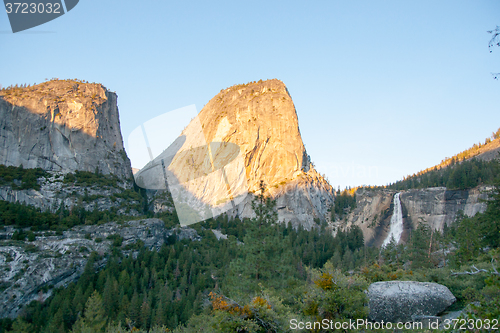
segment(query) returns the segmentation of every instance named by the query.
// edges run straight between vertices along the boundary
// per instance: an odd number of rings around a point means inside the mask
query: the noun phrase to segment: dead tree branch
[[[493,270],[491,271],[489,271],[485,269],[479,269],[474,265],[472,265],[473,270],[461,272],[452,272],[451,274],[452,276],[461,275],[474,275],[483,272],[488,273],[494,275],[500,276],[500,274],[497,270],[493,263],[493,258],[492,260],[492,264]]]

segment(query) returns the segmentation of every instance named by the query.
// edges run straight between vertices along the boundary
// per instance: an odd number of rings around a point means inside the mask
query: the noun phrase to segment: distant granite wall
[[[442,187],[402,191],[400,196],[403,212],[404,230],[401,241],[406,241],[411,230],[416,228],[421,221],[433,229],[442,230],[445,224],[450,225],[455,221],[458,211],[462,211],[468,216],[472,216],[479,212],[484,212],[486,208],[486,203],[482,201],[488,198],[489,186],[481,186],[467,190],[448,190]],[[366,245],[380,246],[387,236],[390,226],[390,220],[393,210],[393,197],[397,192],[393,190],[379,190],[359,189],[357,193],[357,207],[341,221],[333,223],[336,228],[345,228],[355,224],[362,229]]]
[[[486,208],[486,203],[482,201],[488,198],[487,192],[492,188],[487,186],[482,186],[467,190],[448,190],[443,187],[431,188],[420,190],[409,190],[401,193],[401,201],[407,216],[404,216],[414,229],[420,221],[424,222],[434,229],[442,230],[445,224],[449,226],[455,221],[457,213],[460,209],[468,216],[472,216],[479,212],[484,212]]]

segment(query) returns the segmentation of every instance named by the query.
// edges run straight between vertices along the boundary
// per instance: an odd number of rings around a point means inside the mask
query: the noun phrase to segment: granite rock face
[[[417,227],[419,221],[423,221],[434,229],[442,230],[445,224],[448,226],[455,221],[458,211],[463,211],[466,216],[473,216],[479,212],[484,212],[486,208],[486,203],[482,201],[488,199],[488,192],[493,188],[489,186],[481,186],[467,190],[448,190],[443,187],[430,188],[422,190],[410,190],[406,191],[401,194],[401,201],[407,213],[406,216],[410,223],[412,228]]]
[[[48,171],[48,177],[40,177],[37,181],[40,186],[40,190],[14,188],[9,185],[0,186],[0,199],[7,202],[24,204],[38,208],[42,211],[49,211],[54,212],[62,206],[70,210],[74,207],[80,206],[87,211],[94,211],[92,210],[104,211],[115,209],[118,215],[125,215],[136,216],[140,215],[137,209],[140,203],[136,200],[126,199],[119,197],[129,186],[129,180],[118,181],[114,186],[98,186],[94,184],[89,186],[82,186],[64,182],[64,174],[61,172]]]
[[[308,171],[310,167],[310,162],[300,135],[297,116],[293,102],[284,84],[278,80],[268,80],[263,82],[238,85],[223,90],[208,102],[198,115],[207,142],[222,141],[234,143],[239,146],[245,157],[245,166],[248,185],[250,191],[258,191],[260,179],[270,187],[289,181],[298,175]]]
[[[486,210],[486,203],[482,201],[488,198],[488,193],[492,188],[488,186],[481,186],[467,190],[448,190],[444,187],[440,187],[402,191],[400,197],[403,213],[404,232],[401,239],[404,243],[407,239],[410,231],[417,228],[419,223],[427,224],[430,228],[442,231],[445,224],[449,226],[455,221],[458,211],[463,211],[465,215],[469,217]],[[387,236],[390,226],[390,220],[393,210],[393,198],[397,192],[393,190],[379,190],[359,189],[356,194],[357,207],[341,221],[336,223],[338,228],[344,228],[353,225],[359,226],[363,232],[366,245],[380,246]]]
[[[296,110],[286,87],[281,81],[274,79],[233,86],[223,90],[208,102],[195,119],[187,126],[178,139],[169,149],[175,152],[189,152],[182,158],[174,157],[168,167],[177,179],[192,179],[192,175],[184,174],[187,169],[183,163],[187,160],[194,160],[197,170],[208,169],[216,163],[223,165],[233,160],[236,153],[240,153],[241,161],[240,168],[231,173],[226,171],[228,179],[234,176],[239,183],[243,177],[250,194],[242,193],[234,206],[229,208],[229,215],[244,217],[254,216],[250,204],[254,193],[259,193],[259,184],[262,179],[266,186],[266,196],[270,195],[277,200],[279,221],[289,221],[296,225],[301,223],[307,228],[311,228],[315,218],[325,221],[328,209],[333,203],[333,190],[326,180],[315,171],[301,138]],[[227,190],[225,186],[210,185],[202,186],[197,184],[189,188],[190,195],[205,203],[217,196],[224,196]],[[203,157],[193,156],[189,149],[213,143],[233,147],[237,150],[234,154],[225,152],[226,156],[212,150],[214,162]],[[144,168],[135,177],[140,176]]]
[[[97,170],[104,174],[113,174],[122,179],[129,179],[132,175],[130,162],[124,150],[117,106],[117,95],[99,84],[90,84],[74,80],[54,80],[30,87],[6,89],[0,90],[0,164],[11,166],[18,166],[22,165],[26,168],[39,168],[52,171],[73,172],[77,170],[93,172]]]
[[[370,320],[378,322],[406,322],[413,321],[423,316],[434,316],[442,312],[456,301],[455,296],[451,293],[447,287],[436,283],[407,281],[389,281],[385,282],[377,282],[370,285],[368,289],[369,306],[370,310],[369,315]]]
[[[153,250],[159,250],[164,243],[172,236],[178,239],[190,239],[194,241],[202,239],[194,229],[182,228],[166,229],[162,220],[156,219],[144,219],[119,224],[112,222],[100,225],[80,226],[64,231],[62,235],[55,235],[50,232],[37,232],[35,241],[31,242],[9,240],[13,233],[13,229],[0,233],[0,258],[0,287],[2,291],[0,298],[0,318],[5,317],[14,318],[22,307],[36,299],[43,301],[52,294],[52,288],[65,287],[70,283],[77,280],[83,272],[90,253],[94,251],[98,253],[99,257],[95,265],[96,270],[106,264],[106,255],[113,246],[119,248],[126,255],[136,255],[137,249],[128,246],[141,240],[146,248]],[[121,245],[113,244],[113,238],[118,234],[122,239]]]
[[[392,214],[392,206],[393,198],[396,192],[389,190],[377,190],[359,189],[356,193],[356,208],[341,220],[333,223],[335,228],[340,229],[345,228],[349,228],[353,225],[359,226],[363,233],[365,242],[369,246],[380,246],[388,233],[389,229],[390,218]]]

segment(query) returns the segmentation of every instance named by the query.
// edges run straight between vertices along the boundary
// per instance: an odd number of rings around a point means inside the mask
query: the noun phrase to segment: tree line
[[[396,190],[402,190],[435,187],[441,186],[450,189],[458,189],[463,190],[485,184],[492,184],[499,173],[499,168],[497,160],[485,161],[478,159],[473,159],[460,162],[452,162],[448,167],[440,169],[436,167],[421,174],[406,177],[402,180],[384,187]]]

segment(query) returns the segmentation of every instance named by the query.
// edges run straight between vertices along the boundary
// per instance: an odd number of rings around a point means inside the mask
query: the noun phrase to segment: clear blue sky
[[[219,91],[234,84],[273,78],[281,79],[288,87],[296,106],[302,138],[319,172],[326,174],[332,186],[383,185],[430,166],[484,139],[500,126],[499,98],[500,82],[493,79],[490,72],[500,72],[500,47],[488,52],[489,30],[500,24],[500,0],[456,1],[375,1],[174,1],[81,1],[72,11],[53,21],[25,32],[12,34],[5,11],[0,14],[0,85],[40,83],[47,78],[76,78],[101,83],[117,93],[124,141],[136,126],[165,112],[193,104],[200,110]]]

